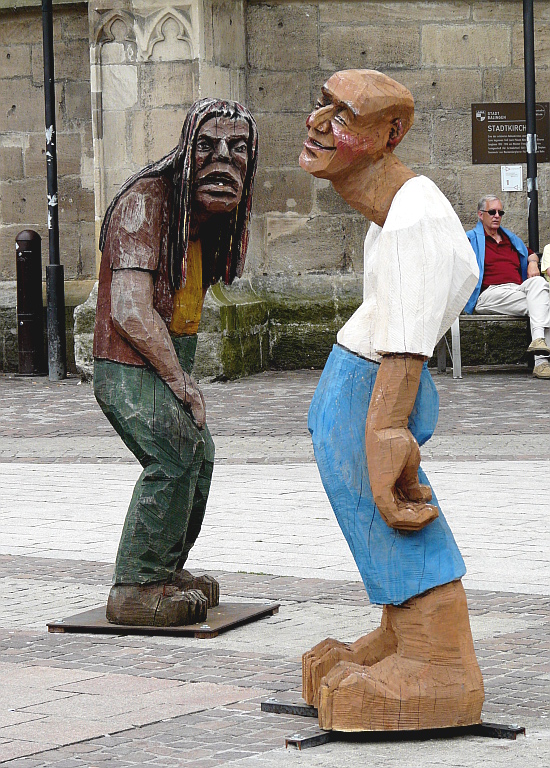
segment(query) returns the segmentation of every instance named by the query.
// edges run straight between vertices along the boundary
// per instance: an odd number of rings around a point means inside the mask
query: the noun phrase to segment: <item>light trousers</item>
[[[541,275],[527,279],[520,285],[509,283],[491,286],[481,293],[475,307],[475,311],[479,313],[503,314],[514,316],[528,316],[530,321],[532,339],[544,337],[546,344],[550,346],[550,285]]]

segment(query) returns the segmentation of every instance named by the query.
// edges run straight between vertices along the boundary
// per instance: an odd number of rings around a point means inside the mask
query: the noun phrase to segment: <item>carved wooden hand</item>
[[[390,527],[401,530],[419,530],[438,517],[437,507],[428,503],[432,495],[429,487],[419,484],[418,469],[420,462],[420,453],[417,441],[408,428],[408,420],[416,398],[423,364],[423,358],[404,355],[383,356],[377,377],[366,421],[366,446],[367,462],[372,493],[380,514]]]
[[[202,429],[206,422],[205,404],[201,391],[193,378],[182,370],[165,324],[160,316],[153,308],[153,278],[151,272],[135,269],[121,269],[113,272],[111,288],[111,315],[116,328],[129,342],[151,365],[179,399],[187,405],[198,428]]]

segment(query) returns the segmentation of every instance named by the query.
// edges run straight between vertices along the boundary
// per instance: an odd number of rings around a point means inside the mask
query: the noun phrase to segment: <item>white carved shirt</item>
[[[382,353],[415,354],[431,357],[436,344],[459,314],[476,286],[479,274],[475,255],[457,215],[448,200],[431,180],[423,176],[417,176],[407,181],[395,195],[383,228],[372,222],[364,243],[364,288],[363,303],[338,333],[337,341],[351,351],[364,357],[377,361]]]

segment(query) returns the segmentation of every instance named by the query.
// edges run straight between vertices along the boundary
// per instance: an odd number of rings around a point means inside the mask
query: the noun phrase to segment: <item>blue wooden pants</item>
[[[437,519],[420,531],[412,532],[398,531],[389,527],[382,518],[373,500],[368,474],[365,446],[365,426],[368,408],[379,366],[335,345],[329,357],[310,406],[308,422],[320,475],[338,522],[352,553],[372,603],[397,605],[436,586],[461,578],[466,571],[463,559],[441,510]],[[438,413],[438,393],[426,366],[422,372],[418,394],[409,421],[409,428],[421,446],[431,437],[436,426]],[[419,468],[419,482],[430,485],[424,473]],[[440,507],[433,493],[432,503]]]

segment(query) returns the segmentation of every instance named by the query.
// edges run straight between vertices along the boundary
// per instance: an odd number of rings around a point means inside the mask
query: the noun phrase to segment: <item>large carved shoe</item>
[[[193,624],[205,621],[207,616],[207,599],[201,591],[195,590],[184,591],[173,585],[166,585],[157,583],[148,585],[115,585],[111,588],[107,604],[106,617],[109,622],[124,625],[170,627]]]
[[[341,661],[323,678],[319,693],[319,725],[326,730],[348,731],[409,730],[462,726],[480,722],[484,695],[483,681],[475,655],[469,622],[466,599],[462,584],[458,581],[434,589],[399,606],[388,606],[388,617],[397,639],[397,651],[376,664],[369,666]]]
[[[217,580],[207,574],[202,574],[198,576],[194,576],[188,571],[184,569],[179,569],[175,574],[173,584],[182,590],[186,591],[191,589],[201,591],[206,597],[208,601],[208,608],[219,606],[219,584]]]

